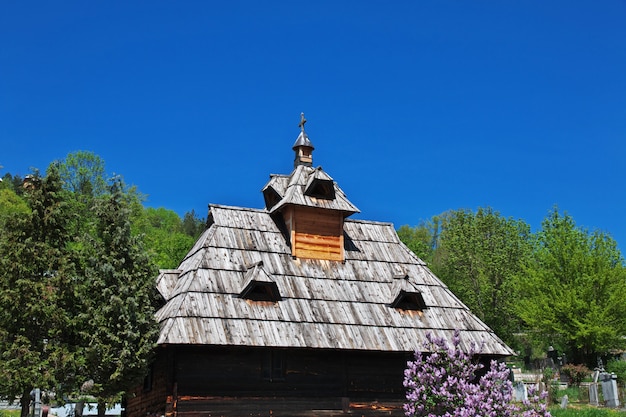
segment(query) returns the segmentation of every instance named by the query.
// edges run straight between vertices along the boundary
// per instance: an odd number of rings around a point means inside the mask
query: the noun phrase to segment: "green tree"
[[[432,261],[435,248],[435,238],[431,230],[427,227],[425,223],[421,223],[420,225],[413,227],[406,225],[401,226],[397,231],[398,236],[403,243],[414,253],[423,260],[428,263]]]
[[[23,417],[27,415],[31,388],[38,387],[44,389],[54,388],[62,378],[68,378],[76,358],[65,336],[65,330],[71,327],[69,312],[65,308],[71,296],[71,280],[74,275],[70,245],[71,237],[66,206],[66,195],[62,189],[59,174],[55,165],[51,165],[45,177],[41,177],[38,173],[28,177],[24,185],[27,210],[18,209],[3,223],[0,238],[0,396],[10,400],[20,397]]]
[[[25,199],[19,196],[10,188],[0,188],[0,228],[8,219],[21,214],[27,214],[30,210]]]
[[[125,193],[123,184],[120,179],[113,181],[107,197],[95,200],[94,211],[96,215],[95,236],[84,235],[84,260],[82,273],[85,284],[79,289],[82,306],[80,317],[85,363],[82,375],[85,381],[93,380],[94,384],[90,393],[98,398],[98,415],[104,415],[107,401],[114,399],[127,388],[138,382],[145,374],[158,332],[157,324],[154,318],[156,294],[153,279],[157,272],[152,261],[145,250],[140,236],[131,234],[131,202]]]
[[[2,176],[0,183],[0,189],[4,189],[7,188],[13,190],[17,194],[21,196],[23,192],[22,186],[24,179],[18,175],[13,176],[9,173],[7,173]]]
[[[475,212],[464,210],[451,211],[445,214],[438,245],[432,266],[433,270],[470,309],[508,343],[513,344],[512,334],[519,330],[519,321],[515,313],[514,304],[516,299],[515,290],[515,276],[520,272],[524,260],[530,255],[529,226],[521,220],[505,218],[491,208],[480,208]]]
[[[99,156],[89,151],[76,151],[67,155],[64,161],[59,164],[59,172],[65,188],[77,195],[90,197],[104,194],[107,190],[105,163]]]
[[[182,232],[192,237],[196,240],[200,235],[206,228],[206,219],[198,217],[193,209],[189,212],[186,212],[183,218],[182,225]]]
[[[556,207],[543,221],[541,230],[535,235],[533,255],[528,261],[519,277],[519,298],[516,304],[519,315],[529,327],[535,331],[535,336],[566,351],[570,360],[594,367],[598,356],[612,349],[623,349],[626,330],[626,274],[623,258],[615,242],[608,234],[598,231],[591,232],[576,225],[572,217],[565,213],[561,215]]]
[[[163,208],[153,208],[149,207],[144,209],[140,216],[136,216],[133,221],[133,228],[136,233],[144,234],[146,246],[159,268],[164,269],[171,269],[177,267],[194,244],[196,236],[188,235],[185,231],[184,224],[178,215],[174,211]]]

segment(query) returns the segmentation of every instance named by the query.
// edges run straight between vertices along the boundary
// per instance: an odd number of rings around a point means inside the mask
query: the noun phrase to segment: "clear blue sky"
[[[192,209],[204,216],[210,203],[262,208],[261,189],[272,173],[289,174],[293,165],[292,145],[298,134],[300,112],[307,114],[307,132],[315,147],[314,164],[324,167],[362,212],[354,217],[412,225],[450,209],[492,207],[505,216],[523,219],[535,229],[555,205],[572,215],[578,225],[608,232],[626,249],[626,2],[622,0],[584,1],[447,1],[78,1],[4,1],[0,6],[0,173],[27,174],[31,166],[44,170],[49,163],[79,149],[91,151],[105,159],[107,172],[119,174],[148,196],[147,205],[172,209],[181,214]]]

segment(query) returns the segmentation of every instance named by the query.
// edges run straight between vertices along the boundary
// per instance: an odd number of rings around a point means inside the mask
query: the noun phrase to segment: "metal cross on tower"
[[[303,111],[301,114],[301,120],[299,124],[299,128],[300,127],[302,132],[304,132],[305,128],[304,127],[307,120],[306,120]]]

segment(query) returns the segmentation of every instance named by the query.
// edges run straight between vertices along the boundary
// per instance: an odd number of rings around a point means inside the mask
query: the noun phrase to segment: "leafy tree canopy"
[[[77,151],[67,155],[64,161],[59,164],[59,173],[65,189],[70,191],[77,195],[90,197],[102,195],[106,192],[107,188],[105,165],[104,161],[97,155],[88,151]]]
[[[533,256],[527,259],[523,272],[519,277],[519,296],[517,312],[527,325],[540,337],[570,353],[570,358],[579,363],[586,363],[591,367],[595,366],[598,355],[605,353],[611,349],[623,349],[626,332],[626,272],[623,258],[614,240],[608,234],[598,231],[591,232],[576,226],[573,218],[566,213],[561,214],[556,207],[543,222],[541,230],[533,237]]]

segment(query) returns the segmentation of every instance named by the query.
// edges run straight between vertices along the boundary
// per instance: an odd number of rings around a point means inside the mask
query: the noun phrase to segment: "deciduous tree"
[[[521,220],[505,218],[491,208],[479,208],[476,212],[465,210],[452,211],[447,213],[432,266],[433,270],[470,309],[508,343],[512,343],[512,334],[517,331],[519,322],[514,310],[515,296],[515,277],[521,269],[523,260],[530,255],[529,226]]]
[[[529,258],[519,279],[519,298],[516,303],[518,314],[536,335],[551,344],[567,351],[569,359],[595,367],[597,356],[613,349],[623,349],[626,332],[626,272],[623,258],[614,240],[606,233],[599,231],[589,231],[576,225],[572,217],[566,213],[562,214],[555,208],[544,221],[534,240],[533,256]]]

